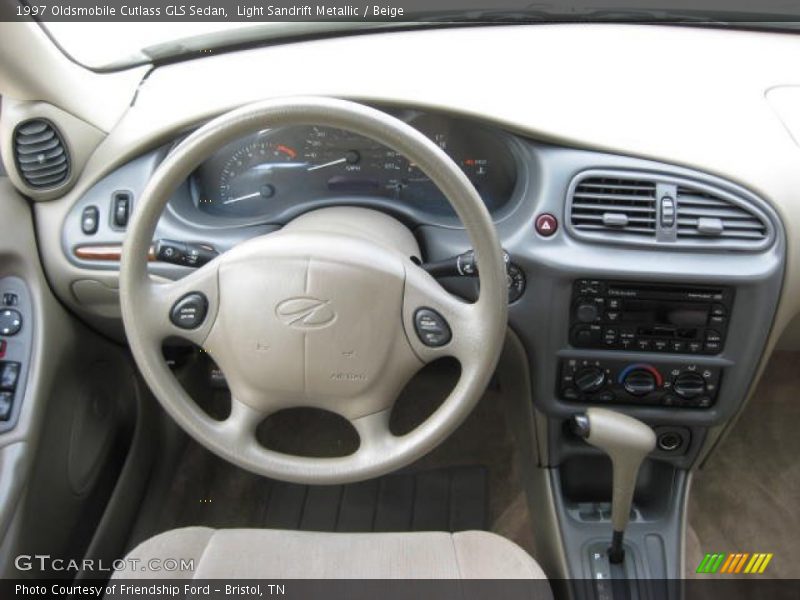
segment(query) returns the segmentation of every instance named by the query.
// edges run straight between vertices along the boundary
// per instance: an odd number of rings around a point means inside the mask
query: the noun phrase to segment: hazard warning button
[[[535,226],[537,233],[545,237],[551,236],[558,230],[558,221],[551,213],[542,213],[536,217]]]

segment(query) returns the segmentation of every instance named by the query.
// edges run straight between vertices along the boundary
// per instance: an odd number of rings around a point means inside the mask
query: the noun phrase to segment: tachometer
[[[223,166],[219,179],[218,203],[229,208],[232,214],[256,214],[263,211],[263,203],[282,193],[299,171],[304,169],[306,165],[291,146],[267,139],[256,139],[235,151]]]

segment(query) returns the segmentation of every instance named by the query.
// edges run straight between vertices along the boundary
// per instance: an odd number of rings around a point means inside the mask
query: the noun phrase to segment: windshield
[[[163,21],[163,15],[146,22],[108,22],[108,17],[96,16],[92,22],[76,22],[41,20],[42,25],[63,50],[79,63],[94,69],[114,69],[139,64],[199,55],[204,52],[229,47],[370,30],[473,24],[580,22],[664,23],[701,26],[794,30],[800,29],[800,1],[766,0],[757,3],[750,0],[621,0],[611,3],[606,0],[576,0],[551,3],[510,0],[490,8],[485,7],[484,0],[438,0],[439,8],[431,8],[431,0],[401,0],[388,12],[380,12],[381,6],[348,7],[347,20],[335,13],[315,18],[318,10],[345,10],[308,4],[308,11],[283,18],[268,15],[266,10],[260,15],[241,12],[241,5],[233,12],[226,0],[209,0],[208,5],[225,7],[227,21],[207,22],[186,15],[183,21]],[[277,10],[277,5],[270,5],[268,10]]]
[[[156,58],[185,53],[189,45],[199,43],[203,40],[213,40],[221,46],[227,45],[244,34],[254,33],[266,40],[293,23],[192,22],[47,22],[43,26],[68,55],[80,63],[92,69],[100,69],[127,66],[149,62]],[[157,49],[162,49],[162,54],[158,56]]]

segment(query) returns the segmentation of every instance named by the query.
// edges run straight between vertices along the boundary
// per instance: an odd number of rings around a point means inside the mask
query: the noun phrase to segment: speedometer
[[[302,157],[308,163],[307,172],[327,183],[328,190],[338,193],[372,193],[385,195],[393,190],[391,179],[405,168],[402,156],[395,152],[368,138],[342,130],[318,126],[314,126],[308,129]]]
[[[302,158],[308,163],[307,172],[324,171],[342,171],[356,173],[361,172],[363,165],[362,159],[365,154],[369,154],[372,149],[368,140],[356,134],[320,126],[311,126],[305,137]]]

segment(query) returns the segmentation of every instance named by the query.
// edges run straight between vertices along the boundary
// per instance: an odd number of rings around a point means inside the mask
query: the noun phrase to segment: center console
[[[681,531],[685,524],[684,505],[689,469],[695,465],[707,441],[710,428],[729,419],[741,405],[759,360],[777,295],[773,271],[763,281],[744,282],[736,272],[738,261],[730,261],[727,275],[702,278],[695,271],[681,280],[673,275],[681,270],[680,258],[668,257],[675,263],[662,265],[664,270],[672,269],[672,276],[638,278],[613,276],[614,269],[597,269],[607,277],[580,274],[567,279],[555,272],[550,307],[549,337],[534,344],[555,358],[533,368],[539,375],[533,403],[547,421],[547,460],[551,468],[550,482],[572,575],[596,582],[575,596],[593,600],[606,594],[597,580],[638,577],[661,580],[680,576]],[[639,418],[656,432],[657,446],[644,463],[636,489],[625,545],[628,559],[619,574],[609,572],[606,552],[611,534],[611,464],[565,427],[570,415],[582,414],[592,407],[603,407]],[[750,261],[754,257],[740,257],[738,269]]]
[[[611,537],[610,503],[613,489],[611,461],[568,427],[573,418],[594,408],[606,408],[637,419],[655,431],[656,445],[641,466],[624,543],[638,576],[662,581],[681,577],[686,495],[692,473],[715,444],[726,425],[741,409],[756,376],[774,320],[784,275],[786,243],[780,218],[767,202],[735,183],[673,165],[590,151],[579,151],[532,143],[528,201],[513,216],[496,222],[504,247],[527,278],[526,291],[509,306],[509,327],[518,338],[529,371],[532,447],[536,463],[530,490],[537,494],[534,526],[550,533],[547,511],[538,510],[543,502],[552,502],[565,563],[551,566],[568,577],[588,582],[609,575],[596,565]],[[434,260],[461,253],[467,242],[464,233],[436,231],[436,236],[420,229],[421,243]],[[549,216],[557,228],[544,233],[535,227],[541,216]],[[603,595],[592,585],[574,597],[596,600]]]
[[[673,408],[708,409],[716,403],[722,375],[721,366],[697,363],[690,358],[662,358],[656,355],[718,355],[723,351],[733,306],[734,290],[728,286],[679,285],[592,279],[578,279],[572,286],[569,341],[575,348],[644,352],[655,355],[645,361],[580,355],[559,360],[558,397],[565,401],[601,405],[613,404]]]

